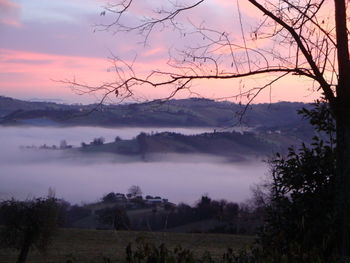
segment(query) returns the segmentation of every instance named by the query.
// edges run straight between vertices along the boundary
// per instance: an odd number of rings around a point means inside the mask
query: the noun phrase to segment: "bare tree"
[[[122,99],[133,95],[137,87],[172,87],[171,97],[182,90],[191,91],[191,85],[196,81],[213,79],[222,80],[242,79],[246,80],[255,76],[267,77],[264,84],[240,90],[235,96],[240,99],[246,98],[248,106],[264,89],[270,88],[283,78],[290,76],[311,80],[311,87],[322,92],[324,98],[329,104],[336,122],[337,130],[336,136],[337,142],[337,198],[336,202],[338,250],[343,262],[350,257],[349,237],[350,233],[350,80],[349,48],[347,22],[348,0],[261,0],[233,1],[239,16],[238,27],[241,38],[238,43],[232,33],[211,26],[204,22],[196,24],[188,18],[189,24],[182,23],[186,15],[192,10],[205,4],[205,0],[184,1],[184,3],[159,1],[164,5],[155,10],[153,16],[148,14],[138,22],[129,23],[127,18],[140,3],[132,0],[122,0],[107,6],[105,12],[113,15],[114,20],[97,28],[104,30],[112,30],[116,33],[127,32],[135,32],[143,36],[143,43],[146,44],[155,30],[167,28],[178,30],[183,38],[191,36],[200,41],[179,51],[175,55],[171,52],[166,66],[169,70],[153,70],[143,76],[133,67],[134,61],[124,61],[115,56],[113,58],[114,69],[117,77],[115,82],[105,83],[99,86],[89,86],[72,81],[66,81],[84,93],[100,91],[104,93],[103,99],[112,94]],[[246,33],[239,4],[249,4],[261,13],[262,17],[256,28]]]
[[[129,186],[128,193],[129,195],[130,193],[131,197],[133,197],[135,198],[142,195],[142,191],[140,187],[141,186],[133,185],[130,188]]]

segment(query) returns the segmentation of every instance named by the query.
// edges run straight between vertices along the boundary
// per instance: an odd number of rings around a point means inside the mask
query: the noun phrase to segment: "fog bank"
[[[103,136],[107,141],[111,141],[117,136],[127,139],[135,136],[142,131],[149,132],[156,129],[133,128],[111,129],[92,127],[56,128],[0,128],[0,142],[2,146],[0,152],[0,199],[12,197],[21,198],[45,195],[49,187],[55,188],[57,196],[75,203],[95,201],[104,194],[112,191],[126,193],[128,188],[135,184],[141,187],[144,194],[159,195],[175,203],[182,202],[193,203],[203,194],[207,194],[211,197],[217,199],[222,198],[237,202],[242,201],[249,197],[251,185],[259,181],[267,171],[266,164],[259,161],[255,161],[240,163],[228,163],[225,159],[213,156],[195,155],[165,154],[150,156],[147,162],[143,162],[139,157],[130,157],[108,154],[86,155],[57,150],[45,150],[19,149],[19,145],[26,145],[59,144],[60,140],[65,139],[69,144],[78,145],[83,141],[89,142],[95,137]],[[188,129],[183,133],[191,134],[202,132],[201,130]]]

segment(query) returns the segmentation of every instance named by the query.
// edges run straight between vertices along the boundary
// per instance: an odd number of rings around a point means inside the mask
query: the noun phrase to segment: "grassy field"
[[[60,229],[55,237],[53,242],[45,256],[35,251],[31,251],[29,255],[28,263],[40,262],[41,263],[65,263],[72,259],[72,262],[90,263],[105,262],[103,258],[107,257],[113,260],[113,262],[124,262],[125,254],[125,248],[129,242],[133,242],[138,238],[142,238],[155,244],[165,243],[169,249],[180,245],[184,248],[192,249],[196,255],[202,255],[205,251],[209,251],[214,257],[219,257],[225,252],[227,248],[239,249],[247,245],[253,241],[253,237],[233,235],[213,234],[195,234],[173,233],[147,232],[139,232],[123,231],[117,232],[113,231],[66,229]],[[0,250],[0,263],[6,263],[15,262],[19,251]]]

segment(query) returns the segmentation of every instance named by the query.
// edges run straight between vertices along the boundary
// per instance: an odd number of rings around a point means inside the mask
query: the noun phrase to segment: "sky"
[[[162,70],[167,67],[168,56],[171,52],[187,45],[189,40],[178,32],[171,29],[155,28],[148,40],[147,45],[140,44],[142,37],[138,35],[128,34],[116,34],[112,31],[101,31],[96,25],[110,21],[114,18],[112,14],[101,15],[108,0],[0,0],[0,95],[29,100],[48,100],[67,103],[91,103],[99,100],[101,94],[90,94],[80,95],[68,85],[59,82],[63,80],[73,80],[90,85],[99,85],[107,81],[113,81],[116,77],[111,67],[111,56],[117,56],[127,61],[135,59],[135,66],[138,74],[143,74],[152,69]],[[184,13],[179,19],[188,23],[200,24],[202,21],[225,32],[232,32],[233,36],[239,41],[239,19],[234,1],[226,0],[207,0],[205,4],[190,12]],[[311,102],[320,95],[312,91],[312,82],[294,77],[282,80],[277,87],[265,90],[254,102],[296,101]],[[178,93],[178,97],[198,96],[194,94],[214,99],[229,99],[238,92],[243,85],[238,81],[209,81],[194,83],[193,88],[193,93],[186,91]],[[132,22],[135,17],[142,18],[165,1],[157,0],[146,0],[140,2],[126,18]],[[147,88],[137,90],[133,99],[139,101],[165,97],[172,91],[168,88]],[[243,23],[246,31],[251,29],[261,16],[258,12],[247,4],[242,2],[241,6]],[[262,81],[258,78],[248,79],[248,84],[253,85]]]

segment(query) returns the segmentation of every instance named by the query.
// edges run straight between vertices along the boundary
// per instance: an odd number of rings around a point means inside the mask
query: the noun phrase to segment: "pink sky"
[[[146,74],[147,70],[155,69],[164,70],[168,56],[168,49],[187,46],[186,38],[180,37],[178,33],[171,30],[164,32],[153,32],[147,47],[135,44],[141,38],[133,35],[114,35],[109,32],[93,32],[95,23],[102,23],[112,17],[108,13],[106,17],[99,15],[106,1],[98,0],[52,0],[48,1],[32,0],[0,0],[0,95],[9,96],[22,99],[50,99],[61,100],[68,103],[91,103],[99,99],[98,94],[80,96],[66,86],[54,80],[76,79],[84,83],[97,85],[106,81],[113,81],[115,74],[109,70],[111,65],[107,58],[113,53],[126,60],[133,59],[137,53],[135,68],[142,74]],[[234,38],[239,41],[239,25],[235,2],[230,0],[208,0],[206,4],[187,14],[183,14],[180,19],[197,23],[205,20],[206,24],[217,27],[226,32],[232,32]],[[312,83],[295,77],[291,77],[280,82],[278,86],[264,92],[257,98],[255,102],[272,102],[285,100],[296,101],[312,101],[320,95],[312,92]],[[205,81],[194,83],[191,90],[208,98],[228,98],[238,93],[240,81],[229,80],[225,81]],[[160,89],[149,88],[136,90],[135,100],[149,100],[161,97],[166,97],[170,92],[169,88]],[[248,3],[242,1],[241,7],[246,31],[251,29],[259,16],[258,12],[250,8]],[[263,81],[260,77],[247,80],[246,85],[259,85]],[[134,16],[151,10],[142,5],[135,11]],[[178,94],[178,98],[192,95],[185,91]],[[153,5],[157,6],[162,0],[152,0]]]

